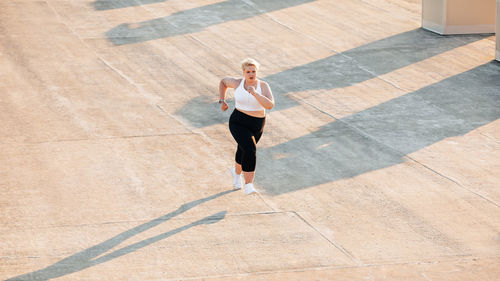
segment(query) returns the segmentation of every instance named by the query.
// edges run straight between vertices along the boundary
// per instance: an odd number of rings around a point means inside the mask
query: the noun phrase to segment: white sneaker
[[[245,194],[248,195],[256,193],[256,190],[254,188],[253,183],[247,183],[249,184],[245,184]]]
[[[233,168],[231,168],[230,172],[233,177],[233,184],[236,190],[237,189],[241,189],[242,187],[242,179],[241,174],[236,174],[234,166]]]

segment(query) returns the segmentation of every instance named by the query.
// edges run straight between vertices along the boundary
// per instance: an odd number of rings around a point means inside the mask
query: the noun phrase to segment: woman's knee
[[[246,159],[242,164],[242,171],[247,172],[253,172],[255,171],[256,163],[255,158],[251,159]]]
[[[245,138],[245,139],[238,143],[238,145],[244,153],[246,153],[255,154],[257,149],[256,144],[252,136],[248,138]]]

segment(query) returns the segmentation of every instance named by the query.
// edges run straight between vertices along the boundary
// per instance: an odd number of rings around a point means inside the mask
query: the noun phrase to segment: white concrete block
[[[479,0],[475,1],[461,0],[422,0],[422,27],[440,34],[462,34],[485,33],[495,33],[495,1],[491,0]]]

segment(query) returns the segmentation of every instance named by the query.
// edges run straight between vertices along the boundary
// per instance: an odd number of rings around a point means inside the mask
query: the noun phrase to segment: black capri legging
[[[251,172],[255,171],[256,161],[256,145],[262,135],[265,122],[265,117],[260,118],[250,116],[235,109],[231,115],[229,121],[229,128],[232,135],[238,144],[235,159],[236,163],[241,164],[243,172]]]

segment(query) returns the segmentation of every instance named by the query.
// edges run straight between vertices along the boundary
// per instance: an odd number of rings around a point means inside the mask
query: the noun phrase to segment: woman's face
[[[247,65],[243,71],[243,74],[246,81],[251,82],[252,82],[256,81],[257,77],[257,69],[255,66],[249,65],[248,67]]]

